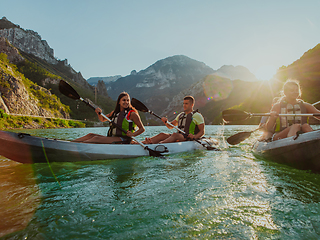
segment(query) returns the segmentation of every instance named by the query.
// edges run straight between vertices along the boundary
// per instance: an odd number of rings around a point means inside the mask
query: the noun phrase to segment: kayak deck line
[[[148,152],[138,144],[103,144],[81,143],[33,136],[25,133],[17,133],[4,131],[0,131],[0,154],[8,159],[22,163],[47,163],[46,156],[50,163],[53,162],[67,162],[88,161],[129,158],[145,156],[149,156]],[[184,142],[180,142],[161,144],[146,144],[151,150],[162,151],[164,155],[186,152],[198,149],[207,149],[203,146],[195,141],[186,141]],[[207,146],[211,145],[216,146],[218,145],[218,140],[207,138],[200,141]]]
[[[258,141],[253,145],[252,149],[254,155],[264,158],[271,161],[283,164],[299,169],[306,170],[310,170],[313,172],[320,173],[320,130],[310,132],[301,134],[299,136],[295,136],[282,139],[270,142]]]

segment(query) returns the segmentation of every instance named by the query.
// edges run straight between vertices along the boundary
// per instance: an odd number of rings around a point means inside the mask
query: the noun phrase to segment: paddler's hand
[[[192,140],[196,138],[195,137],[193,134],[190,134],[186,137]]]
[[[127,131],[126,136],[130,137],[134,137],[133,133],[131,131]]]
[[[166,124],[168,120],[166,117],[162,117],[161,120],[164,121],[162,122]]]
[[[279,117],[279,114],[277,112],[273,111],[270,112],[270,117],[275,118]]]
[[[100,108],[96,108],[95,111],[98,115],[100,115],[102,111]]]

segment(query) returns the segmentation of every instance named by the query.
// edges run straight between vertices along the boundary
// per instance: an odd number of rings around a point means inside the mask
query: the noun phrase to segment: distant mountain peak
[[[20,28],[20,26],[15,24],[10,21],[4,16],[3,16],[1,20],[0,18],[0,29],[5,29],[16,28]]]
[[[150,66],[148,67],[159,67],[167,65],[179,64],[180,66],[187,65],[193,62],[201,65],[206,66],[206,64],[190,58],[184,55],[173,55],[175,56],[170,56],[166,58],[159,60]]]
[[[240,80],[252,82],[254,81],[258,81],[258,80],[254,74],[249,71],[246,67],[238,65],[239,66],[227,65],[223,65],[222,67],[217,70],[214,74],[219,76],[228,78],[232,80]]]

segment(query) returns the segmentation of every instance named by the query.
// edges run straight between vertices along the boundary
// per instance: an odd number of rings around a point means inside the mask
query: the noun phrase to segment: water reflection
[[[56,182],[47,164],[34,164],[32,170],[29,165],[17,165],[10,161],[3,159],[0,165],[0,190],[4,189],[14,197],[21,194],[21,200],[30,201],[26,212],[32,216],[25,220],[31,222],[21,231],[13,230],[12,239],[51,239],[53,234],[58,239],[80,239],[84,238],[101,239],[268,239],[318,239],[320,232],[320,175],[298,170],[282,165],[255,158],[251,152],[251,145],[257,135],[253,134],[251,138],[236,146],[222,147],[222,151],[198,151],[170,156],[166,159],[146,157],[130,159],[75,163],[51,163],[51,167],[61,186]],[[240,131],[252,130],[257,126],[209,126],[206,130],[209,135],[223,140],[223,135],[228,136]],[[12,211],[13,217],[25,214]],[[31,214],[32,205],[37,212]],[[6,210],[2,208],[0,213],[4,215]],[[26,211],[18,206],[17,210]],[[34,197],[41,197],[41,202]]]
[[[19,164],[1,157],[0,158],[0,220],[1,218],[0,227],[0,237],[23,229],[26,227],[40,203],[40,198],[41,196],[40,191],[36,183],[36,178],[34,177],[32,165],[27,165]]]

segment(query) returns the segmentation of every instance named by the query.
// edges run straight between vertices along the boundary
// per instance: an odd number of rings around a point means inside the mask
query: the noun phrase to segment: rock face
[[[36,32],[31,30],[24,30],[20,28],[6,28],[4,29],[0,29],[0,36],[5,38],[12,44],[16,47],[27,53],[31,54],[42,59],[43,59],[52,64],[57,64],[57,59],[55,59],[53,50],[48,44],[45,40],[42,40],[40,35]]]
[[[15,48],[13,48],[10,44],[4,37],[0,37],[0,53],[4,53],[8,56],[7,57],[11,64],[12,63],[17,63],[23,61],[24,59],[19,53],[19,51]]]
[[[177,93],[189,87],[193,84],[209,74],[215,73],[213,72],[215,71],[203,63],[189,58],[182,55],[177,55],[160,60],[155,63],[144,70],[137,72],[133,70],[130,75],[121,78],[114,82],[107,84],[107,89],[110,97],[115,100],[118,96],[120,92],[125,91],[129,93],[131,97],[135,97],[141,101],[147,103],[149,108],[156,112],[162,112]]]
[[[119,75],[114,75],[116,76],[104,77],[91,77],[88,79],[87,80],[88,83],[93,86],[96,86],[100,80],[104,82],[106,84],[110,84],[108,83],[113,82],[117,80],[123,76]]]
[[[108,96],[108,94],[105,83],[102,81],[98,81],[97,85],[96,86],[97,90],[97,94],[105,96]]]
[[[24,52],[35,56],[51,64],[57,65],[57,64],[62,62],[64,66],[68,68],[68,71],[72,74],[71,79],[76,82],[88,89],[90,89],[89,85],[80,72],[76,72],[71,66],[66,59],[62,61],[57,60],[54,56],[54,51],[48,44],[46,40],[42,40],[40,35],[36,32],[32,30],[25,30],[7,20],[4,16],[0,21],[0,36],[6,39],[15,47]]]
[[[60,109],[60,113],[54,113],[41,107],[38,99],[32,95],[30,91],[27,90],[20,76],[18,76],[9,64],[1,64],[0,69],[0,108],[4,110],[7,113],[30,115],[49,117],[60,117],[69,118],[69,114]],[[0,53],[5,53],[10,63],[15,63],[23,61],[24,59],[19,53],[19,51],[14,47],[4,38],[0,36]],[[37,91],[44,92],[50,99],[52,95],[49,90],[43,87],[34,84],[29,86],[30,88]],[[44,85],[47,83],[57,83],[55,79],[46,78],[43,84]],[[52,101],[56,101],[55,98],[51,98]]]
[[[60,117],[69,118],[69,114],[68,114],[63,111],[60,112],[59,116],[55,116],[50,110],[47,110],[39,106],[39,101],[31,95],[29,93],[26,88],[21,79],[5,73],[0,70],[0,74],[2,79],[10,85],[10,87],[5,87],[0,85],[1,98],[0,101],[0,107],[6,111],[4,112],[10,113],[27,115],[31,115],[49,117]],[[36,86],[38,90],[45,92],[49,95],[51,95],[50,91],[40,86]]]

